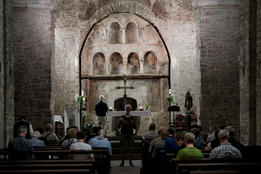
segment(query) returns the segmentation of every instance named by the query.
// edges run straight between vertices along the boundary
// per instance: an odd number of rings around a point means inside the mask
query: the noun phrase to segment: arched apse
[[[164,99],[168,97],[169,81],[169,55],[163,40],[155,27],[147,21],[137,15],[128,13],[118,13],[116,14],[112,14],[95,24],[86,38],[80,54],[80,68],[81,90],[83,89],[89,97],[88,103],[88,108],[91,112],[95,105],[99,94],[104,94],[109,96],[107,101],[109,105],[113,106],[116,99],[122,97],[123,93],[123,90],[115,90],[117,86],[123,86],[123,78],[124,73],[128,79],[126,85],[128,86],[132,85],[136,87],[131,90],[127,90],[127,95],[137,100],[139,104],[144,105],[149,102],[151,111],[159,112],[167,110],[167,102],[159,100],[156,96],[160,96],[160,99]],[[117,22],[121,26],[126,27],[135,24],[138,32],[137,34],[139,39],[133,44],[126,44],[126,42],[119,44],[110,43],[111,37],[110,29],[112,23]],[[90,64],[93,58],[93,53],[97,53],[100,52],[105,55],[106,63],[106,75],[95,76],[91,70]],[[147,62],[144,61],[144,55],[149,51],[153,51],[157,57],[153,67],[154,72],[152,73],[145,72],[143,67]],[[126,38],[121,38],[125,41],[126,41]],[[154,95],[150,95],[152,91]]]

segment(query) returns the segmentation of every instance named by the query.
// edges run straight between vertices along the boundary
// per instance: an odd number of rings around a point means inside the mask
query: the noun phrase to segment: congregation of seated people
[[[54,133],[53,124],[48,122],[43,125],[44,129],[40,127],[34,130],[31,128],[33,127],[23,116],[14,126],[14,139],[9,142],[8,149],[8,155],[10,160],[30,160],[34,158],[33,153],[36,149],[47,147],[52,148],[59,147],[60,149],[77,150],[81,150],[90,151],[94,148],[103,148],[108,149],[108,156],[112,155],[112,151],[111,144],[107,139],[103,137],[103,130],[99,127],[94,127],[89,137],[82,132],[75,126],[68,127],[66,131],[66,135],[59,141],[58,136]],[[95,154],[75,154],[69,156],[73,159],[93,159]]]
[[[146,173],[167,173],[164,168],[170,160],[174,158],[178,160],[190,161],[203,159],[204,158],[216,160],[217,159],[242,159],[242,151],[244,147],[241,143],[235,139],[234,127],[230,126],[222,126],[218,129],[210,128],[208,133],[204,134],[202,133],[202,129],[199,125],[194,127],[188,131],[180,131],[176,132],[174,128],[171,127],[167,129],[161,128],[158,129],[158,136],[150,141],[148,146],[144,149],[146,156],[144,155],[142,162],[141,174]],[[145,145],[149,143],[144,139]],[[150,129],[148,134],[152,134]]]

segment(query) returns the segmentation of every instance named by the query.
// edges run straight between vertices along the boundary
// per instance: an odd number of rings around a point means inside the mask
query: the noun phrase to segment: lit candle
[[[82,100],[85,101],[85,97],[83,97]]]
[[[143,108],[144,107],[140,106],[140,110],[143,110]]]
[[[110,105],[109,110],[110,111],[112,111],[112,107]]]
[[[171,96],[171,89],[169,89],[169,93]]]

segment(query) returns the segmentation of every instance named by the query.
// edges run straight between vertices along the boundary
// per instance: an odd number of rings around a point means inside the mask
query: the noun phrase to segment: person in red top
[[[127,149],[129,156],[129,162],[130,166],[134,166],[132,162],[132,149],[134,142],[134,134],[136,131],[136,121],[134,117],[130,115],[131,107],[130,105],[126,105],[126,114],[122,116],[121,115],[120,121],[118,127],[119,128],[121,133],[120,138],[121,146],[122,161],[120,165],[120,167],[123,167],[124,165],[125,156],[125,152]]]

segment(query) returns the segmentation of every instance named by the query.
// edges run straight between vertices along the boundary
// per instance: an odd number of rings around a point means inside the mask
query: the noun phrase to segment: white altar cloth
[[[147,116],[151,117],[151,111],[132,111],[131,110],[130,115],[135,116]],[[106,113],[106,116],[121,116],[125,114],[127,112],[125,111],[110,111]]]

